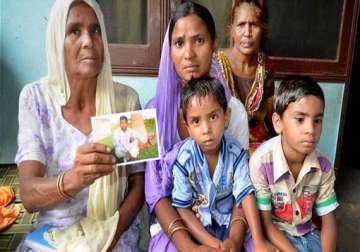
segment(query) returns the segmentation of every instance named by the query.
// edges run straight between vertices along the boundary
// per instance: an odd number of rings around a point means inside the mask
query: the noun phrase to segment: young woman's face
[[[198,78],[209,73],[211,64],[212,54],[214,50],[215,43],[212,41],[206,25],[197,15],[192,14],[177,20],[171,35],[171,56],[175,66],[176,71],[182,80],[186,82],[194,78]]]
[[[322,129],[322,124],[324,109],[324,105],[322,100],[315,96],[309,95],[295,102],[290,103],[284,112],[281,118],[274,112],[273,121],[276,132],[282,135],[282,143],[285,156],[291,159],[300,159],[311,153],[315,149],[320,137]]]
[[[259,18],[258,10],[256,6],[248,3],[242,3],[236,8],[233,22],[231,28],[231,37],[234,47],[241,53],[245,55],[251,55],[258,52],[260,46],[262,31],[262,26],[261,21]]]
[[[104,59],[104,51],[101,33],[100,26],[95,13],[89,6],[84,3],[80,3],[72,7],[69,12],[66,25],[64,45],[64,56],[65,66],[68,77],[90,78],[97,77],[100,72],[101,71]]]

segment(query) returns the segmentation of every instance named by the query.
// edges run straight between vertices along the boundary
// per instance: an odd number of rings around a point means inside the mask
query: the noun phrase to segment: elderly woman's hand
[[[102,176],[107,175],[114,171],[116,167],[116,159],[111,152],[111,148],[106,145],[98,143],[88,143],[80,146],[77,150],[73,168],[67,172],[66,181],[64,184],[70,184],[70,193],[73,191],[78,191],[90,185],[98,178]]]

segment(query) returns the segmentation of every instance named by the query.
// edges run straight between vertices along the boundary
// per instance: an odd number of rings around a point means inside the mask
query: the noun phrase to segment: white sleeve
[[[238,140],[243,148],[247,150],[249,149],[249,133],[248,120],[247,113],[244,106],[241,102],[241,101],[236,98],[232,96],[228,104],[228,107],[231,108],[231,113],[229,125],[227,129],[227,133],[231,135]]]

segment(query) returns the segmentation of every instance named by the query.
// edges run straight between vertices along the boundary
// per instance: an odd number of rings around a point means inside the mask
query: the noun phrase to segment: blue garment
[[[184,143],[180,149],[173,168],[173,176],[174,184],[172,192],[172,205],[177,208],[187,208],[192,207],[192,210],[196,212],[200,215],[200,219],[205,227],[213,224],[212,219],[216,221],[219,226],[229,226],[232,211],[235,201],[237,206],[240,206],[244,197],[253,192],[254,188],[249,177],[248,166],[248,158],[247,151],[242,149],[238,141],[231,136],[225,134],[222,139],[218,162],[212,178],[210,176],[206,159],[198,144],[191,138]]]
[[[322,251],[321,246],[320,232],[316,229],[313,230],[304,235],[300,236],[292,236],[286,232],[284,232],[287,238],[292,244],[296,249],[297,251],[302,252],[320,252]]]

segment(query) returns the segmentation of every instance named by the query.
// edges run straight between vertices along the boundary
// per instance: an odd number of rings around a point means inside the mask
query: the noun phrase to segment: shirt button
[[[295,213],[298,217],[299,214],[299,211],[297,209]]]

